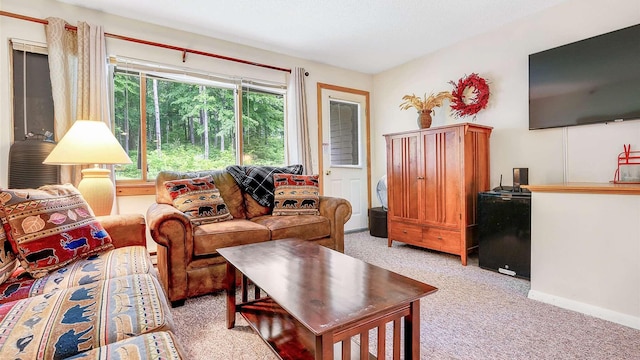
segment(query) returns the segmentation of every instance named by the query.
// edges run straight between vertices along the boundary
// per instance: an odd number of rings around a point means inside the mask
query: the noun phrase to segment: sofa
[[[80,255],[92,240],[87,237],[68,241],[65,236],[74,232],[72,221],[90,224],[95,238],[103,242],[107,235],[111,238],[109,246],[73,259],[47,272],[28,272],[24,266],[36,252],[31,252],[16,260],[15,244],[10,243],[7,231],[13,236],[23,235],[10,226],[12,213],[4,205],[16,195],[31,199],[29,192],[0,190],[0,219],[4,225],[0,229],[0,244],[3,250],[0,260],[3,270],[10,270],[0,288],[0,359],[126,359],[162,358],[167,359],[185,359],[184,354],[172,331],[173,323],[168,302],[146,248],[146,224],[142,214],[95,217],[87,211],[88,205],[70,208],[68,198],[78,199],[79,195],[72,190],[69,197],[24,202],[27,216],[21,219],[26,235],[34,234],[36,229],[57,236],[62,246],[72,249],[72,255]],[[59,247],[36,261],[37,265],[52,266],[54,260],[64,260]],[[47,214],[35,205],[38,201],[45,202],[55,212]],[[43,219],[41,225],[32,220]],[[61,214],[73,219],[62,219]]]
[[[188,172],[161,171],[156,178],[156,201],[147,211],[147,220],[152,238],[158,244],[157,263],[161,283],[167,291],[172,306],[181,306],[187,298],[219,291],[225,289],[226,262],[217,251],[218,248],[289,238],[297,238],[315,242],[319,244],[338,251],[344,252],[344,224],[350,219],[352,208],[348,201],[342,198],[317,196],[317,215],[306,214],[283,216],[273,215],[274,204],[264,204],[256,200],[255,194],[258,190],[248,185],[242,178],[243,173],[251,181],[253,172],[263,171],[267,167],[235,166],[220,170]],[[210,176],[228,209],[230,216],[224,221],[203,224],[199,224],[175,206],[167,186],[180,179],[204,178]],[[317,176],[312,181],[317,184]],[[266,179],[270,179],[270,172]]]

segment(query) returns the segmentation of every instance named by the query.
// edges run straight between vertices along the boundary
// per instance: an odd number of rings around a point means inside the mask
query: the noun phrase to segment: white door
[[[323,195],[346,198],[352,204],[352,215],[350,219],[345,225],[345,231],[361,230],[368,228],[368,209],[370,205],[370,184],[368,180],[369,168],[367,139],[368,135],[367,111],[368,107],[368,93],[362,91],[318,84],[321,101],[322,148],[321,149]]]

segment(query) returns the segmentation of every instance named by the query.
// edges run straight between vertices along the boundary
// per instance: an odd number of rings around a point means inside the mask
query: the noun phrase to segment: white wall
[[[640,195],[630,195],[551,193],[534,191],[532,199],[532,224],[540,224],[531,228],[531,281],[530,298],[619,323],[640,330],[640,224]]]
[[[492,32],[479,36],[374,76],[374,87],[372,143],[374,164],[372,175],[374,180],[386,173],[384,133],[417,129],[415,112],[398,110],[403,94],[419,94],[453,89],[448,82],[474,72],[489,80],[491,93],[488,108],[478,113],[476,122],[494,127],[491,137],[491,187],[497,186],[502,173],[505,185],[511,185],[513,167],[528,167],[530,184],[569,182],[607,182],[613,179],[619,153],[623,151],[623,144],[631,144],[632,149],[640,150],[640,121],[528,131],[528,55],[540,51],[640,23],[640,0],[611,0],[605,4],[598,0],[573,0]],[[640,291],[637,272],[640,243],[638,201],[637,196],[544,194],[535,193],[533,198],[532,235],[532,292],[530,297],[634,327],[640,326]],[[433,126],[473,120],[452,118],[443,108],[437,108]]]
[[[59,17],[74,25],[79,21],[86,21],[93,24],[103,25],[105,32],[235,57],[285,68],[303,67],[311,74],[306,78],[308,112],[311,124],[310,135],[313,151],[314,171],[318,172],[317,155],[317,125],[316,83],[320,82],[367,91],[372,91],[372,75],[360,73],[288,56],[150,24],[48,0],[1,0],[1,10],[37,18]],[[12,97],[9,39],[16,38],[46,43],[44,26],[41,24],[0,16],[0,187],[6,187],[8,183],[7,168],[9,148],[12,142]],[[182,64],[182,54],[178,52],[107,38],[107,53],[182,67],[187,67],[217,73],[246,76],[252,78],[276,81],[285,81],[286,73],[187,53],[187,62]],[[128,199],[118,198],[120,212],[133,212],[144,213],[153,200],[153,196],[141,196]]]
[[[476,122],[494,127],[491,137],[491,185],[497,187],[501,173],[504,185],[511,185],[513,167],[529,167],[529,183],[538,184],[571,181],[606,182],[613,179],[617,154],[623,151],[622,144],[631,144],[632,148],[640,150],[640,120],[620,124],[594,125],[561,129],[528,131],[528,55],[540,51],[640,23],[640,0],[611,0],[605,4],[598,0],[573,0],[492,32],[468,40],[374,76],[372,147],[374,163],[372,177],[374,182],[386,172],[384,133],[417,129],[415,112],[398,110],[402,95],[414,93],[419,94],[453,89],[449,82],[474,72],[489,80],[491,93],[488,108],[478,113]],[[442,108],[436,108],[433,126],[474,120],[470,118],[456,119],[447,114]]]

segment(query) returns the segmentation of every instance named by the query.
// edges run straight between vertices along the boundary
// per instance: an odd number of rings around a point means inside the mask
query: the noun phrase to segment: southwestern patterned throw
[[[23,268],[35,278],[44,276],[51,271],[62,267],[78,258],[84,257],[113,248],[110,236],[95,218],[92,211],[77,189],[70,184],[63,185],[48,185],[36,189],[0,190],[0,213],[6,235]]]
[[[211,175],[199,178],[174,180],[163,182],[173,201],[173,206],[187,215],[192,223],[198,225],[229,220],[233,218],[214,183]]]
[[[2,219],[3,217],[1,207],[0,208],[0,284],[9,278],[18,265],[15,255],[12,250],[11,245],[6,236],[4,229],[2,225]]]
[[[75,261],[60,269],[55,270],[43,277],[35,279],[21,269],[15,272],[12,277],[0,285],[0,305],[9,302],[39,295],[47,294],[62,289],[79,286],[124,276],[140,274],[151,274],[155,276],[156,273],[146,248],[141,246],[128,246],[100,253]]]
[[[167,330],[173,327],[172,318],[161,287],[153,275],[140,274],[120,277],[56,291],[3,304],[0,308],[0,353],[4,358],[37,359],[63,359],[93,349],[143,334]]]
[[[180,346],[171,332],[165,331],[159,331],[127,339],[79,354],[66,360],[96,360],[115,359],[125,360],[132,359],[180,360],[184,359],[181,354]]]
[[[318,204],[319,204],[318,175],[302,175],[280,174],[274,174],[273,179],[275,186],[275,198],[274,202],[273,215],[319,215]]]

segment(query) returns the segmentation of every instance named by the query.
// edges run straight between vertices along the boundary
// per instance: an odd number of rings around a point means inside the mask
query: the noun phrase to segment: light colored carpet
[[[529,282],[479,268],[476,256],[471,256],[467,267],[461,266],[459,257],[418,248],[396,242],[391,249],[386,246],[386,239],[369,236],[367,231],[345,236],[345,253],[370,263],[402,274],[438,287],[440,291],[421,299],[421,359],[640,359],[640,331],[595,318],[528,299]],[[235,328],[227,331],[225,320],[225,301],[224,292],[187,300],[185,306],[173,309],[176,334],[192,359],[278,359],[238,315]],[[371,349],[375,349],[375,341],[371,341]]]

